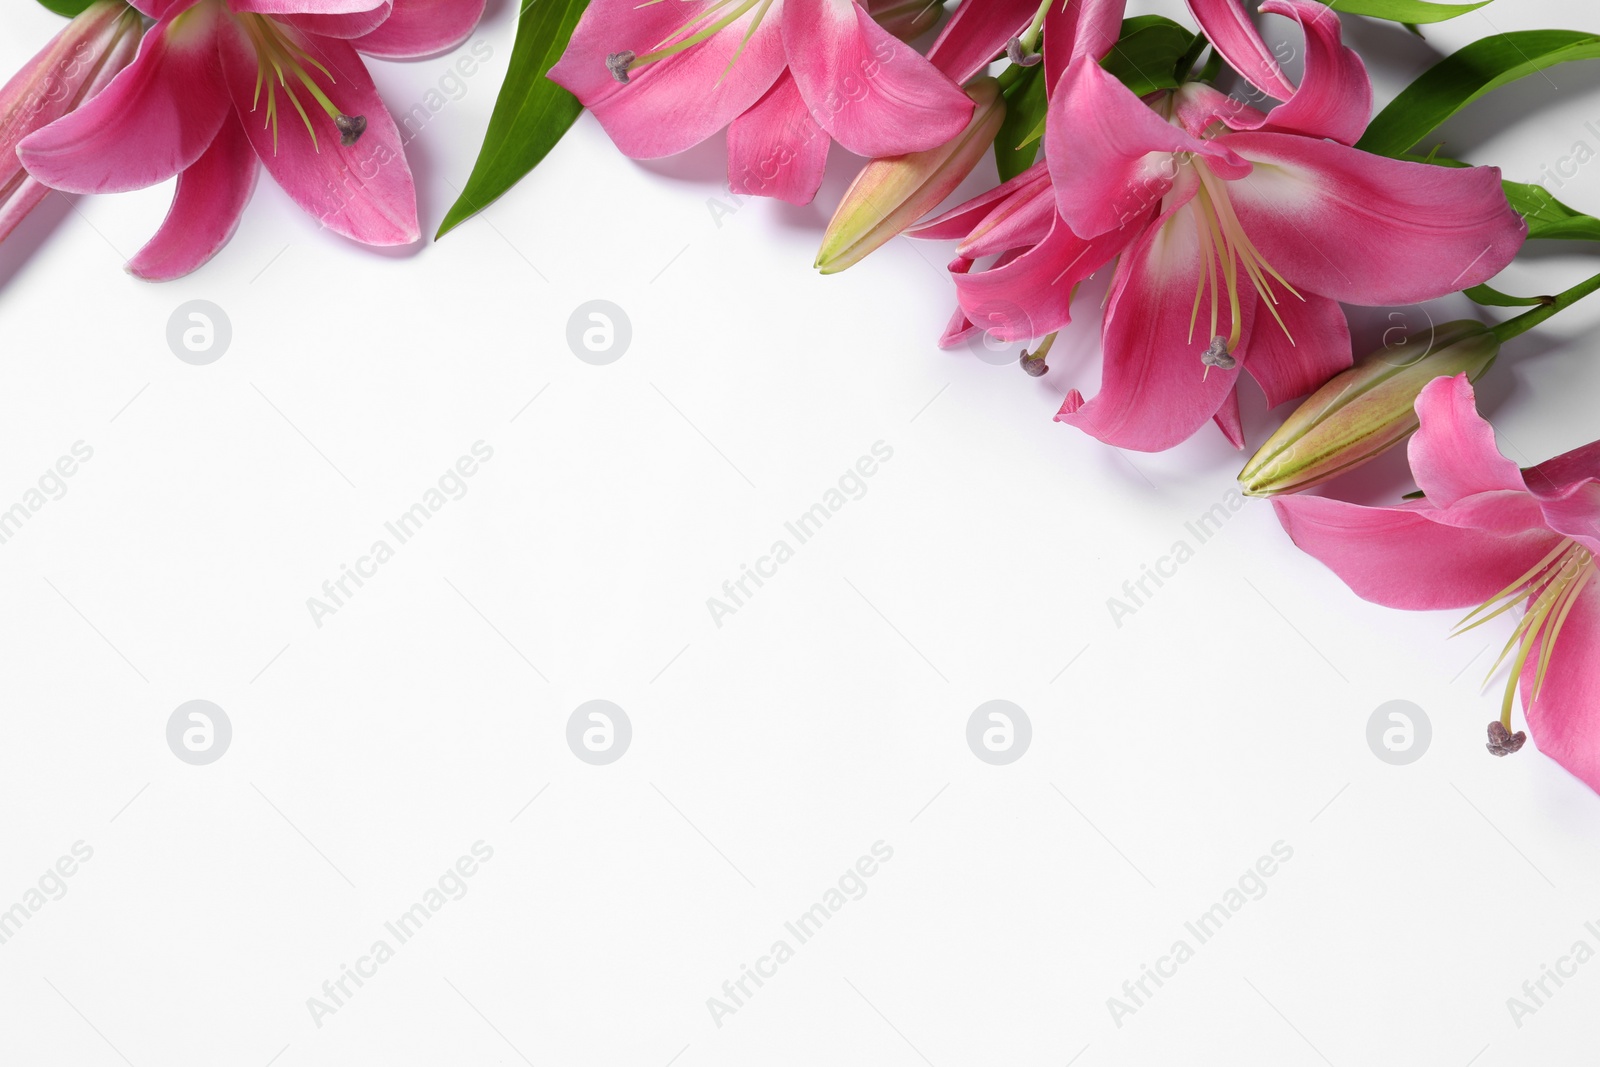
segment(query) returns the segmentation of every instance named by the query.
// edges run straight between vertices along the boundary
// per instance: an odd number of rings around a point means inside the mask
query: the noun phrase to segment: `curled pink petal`
[[[1552,646],[1548,669],[1536,697],[1533,690],[1547,634],[1540,636],[1520,676],[1520,694],[1530,734],[1539,751],[1552,758],[1594,790],[1600,791],[1600,670],[1595,669],[1600,662],[1600,583],[1591,580],[1581,589]]]
[[[1466,497],[1501,490],[1524,491],[1525,483],[1517,465],[1499,453],[1492,426],[1477,412],[1472,386],[1465,374],[1435,379],[1422,389],[1415,405],[1421,425],[1409,443],[1408,454],[1414,477],[1432,505],[1447,509]]]
[[[1187,0],[1189,9],[1202,31],[1226,62],[1257,89],[1280,100],[1288,100],[1294,93],[1294,86],[1290,84],[1246,12],[1240,0]]]
[[[231,238],[254,189],[259,169],[256,153],[236,116],[229,115],[206,152],[178,177],[175,195],[166,219],[151,240],[128,262],[126,269],[135,276],[154,281],[170,280],[188,274],[208,262]]]
[[[1354,359],[1346,314],[1336,301],[1316,294],[1304,294],[1302,299],[1283,293],[1273,306],[1258,296],[1257,323],[1244,361],[1246,370],[1263,389],[1270,407],[1309,393],[1351,365]],[[1281,328],[1273,316],[1274,310],[1283,323]]]
[[[375,29],[353,42],[358,51],[379,57],[405,59],[431,55],[451,49],[465,41],[481,20],[485,5],[484,0],[393,0],[393,7],[388,18]]]
[[[216,45],[222,17],[217,5],[191,3],[170,5],[165,16],[144,36],[137,58],[90,102],[22,141],[17,152],[31,174],[46,185],[69,192],[90,193],[117,192],[148,187],[170,178],[194,163],[211,143],[230,107],[221,78]]]

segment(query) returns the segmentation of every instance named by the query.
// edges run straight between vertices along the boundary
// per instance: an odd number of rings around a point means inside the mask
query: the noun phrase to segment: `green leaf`
[[[1600,241],[1600,219],[1574,210],[1558,200],[1541,186],[1503,180],[1502,186],[1512,207],[1527,220],[1529,228],[1528,239],[1546,239]]]
[[[564,51],[588,0],[533,0],[521,13],[506,78],[494,107],[482,149],[462,193],[441,224],[436,239],[492,203],[530,171],[552,150],[582,112],[582,105],[566,90],[545,77]]]
[[[1177,69],[1180,61],[1186,57],[1195,41],[1195,35],[1175,22],[1162,16],[1148,15],[1124,20],[1119,39],[1102,62],[1102,66],[1117,77],[1134,93],[1141,96],[1160,90],[1176,88],[1182,75]]]
[[[1462,291],[1468,298],[1483,306],[1510,307],[1544,305],[1550,303],[1553,298],[1545,297],[1518,297],[1503,293],[1485,284],[1481,284]]]
[[[79,15],[96,0],[39,0],[40,5],[55,13],[70,18]]]
[[[1329,0],[1328,6],[1339,12],[1379,18],[1411,25],[1434,23],[1454,18],[1485,6],[1490,0],[1463,4],[1427,2],[1423,0]]]
[[[1567,30],[1536,30],[1500,34],[1478,40],[1453,53],[1422,74],[1374,118],[1356,147],[1381,155],[1398,156],[1420,142],[1463,107],[1496,88],[1552,66],[1569,61],[1600,57],[1600,36]]]
[[[995,140],[995,155],[1001,181],[1008,180],[1031,166],[1036,159],[1038,134],[1032,132],[1037,125],[1041,130],[1047,103],[1046,83],[1043,76],[1044,64],[1040,63],[1031,67],[1019,68],[1022,72],[1013,85],[1006,90],[1006,114]]]

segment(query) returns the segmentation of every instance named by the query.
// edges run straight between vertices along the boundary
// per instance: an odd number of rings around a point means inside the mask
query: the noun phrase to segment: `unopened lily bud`
[[[1407,340],[1420,350],[1418,355],[1399,359],[1403,346],[1385,348],[1338,375],[1306,399],[1243,468],[1238,478],[1246,495],[1262,497],[1300,491],[1366,463],[1402,441],[1418,428],[1415,403],[1424,386],[1437,377],[1465,374],[1474,382],[1493,364],[1500,344],[1484,324],[1467,319],[1434,326],[1430,331],[1411,335]]]
[[[909,41],[919,36],[935,24],[942,13],[942,4],[936,0],[867,0],[866,9],[876,22],[893,35],[903,40]]]
[[[967,127],[957,137],[943,145],[922,152],[873,160],[864,167],[846,192],[825,233],[815,265],[824,275],[844,270],[892,239],[940,204],[971,173],[995,139],[1006,110],[997,80],[982,77],[968,85],[966,91],[976,106]]]
[[[18,157],[17,144],[26,136],[73,111],[98,92],[135,57],[143,27],[139,14],[120,0],[98,0],[80,13],[0,89],[0,240],[4,239],[26,214],[48,194],[49,189],[26,173]]]

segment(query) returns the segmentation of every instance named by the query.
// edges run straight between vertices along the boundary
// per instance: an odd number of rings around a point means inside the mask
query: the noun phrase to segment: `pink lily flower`
[[[548,76],[574,93],[594,114],[621,151],[635,159],[657,158],[682,152],[728,127],[729,187],[736,193],[769,196],[799,204],[810,203],[820,185],[831,139],[858,155],[882,158],[931,149],[959,135],[972,115],[973,103],[957,85],[884,28],[856,0],[622,0],[593,0],[576,28],[568,48]]]
[[[15,153],[22,138],[77,108],[102,90],[133,58],[143,27],[138,15],[118,0],[99,0],[78,15],[0,89],[0,241],[4,239],[49,192],[48,188],[26,173]]]
[[[1046,337],[1070,323],[1070,304],[1076,286],[1113,258],[1132,237],[1116,234],[1087,241],[1075,234],[1056,210],[1052,184],[1043,158],[1027,170],[999,186],[905,232],[911,238],[961,241],[949,266],[960,305],[938,344],[950,348],[983,331],[1004,342]],[[1097,64],[1115,45],[1127,0],[1000,0],[965,0],[930,51],[929,60],[960,80],[982,69],[1042,15],[1046,86],[1080,55]],[[991,260],[985,268],[973,270],[984,259]]]
[[[1448,169],[1378,157],[1350,147],[1370,119],[1371,87],[1358,56],[1342,44],[1339,22],[1323,5],[1305,0],[1268,0],[1263,10],[1294,18],[1305,32],[1305,77],[1286,102],[1263,114],[1196,83],[1144,103],[1092,61],[1075,60],[1056,88],[1047,122],[1046,151],[1059,212],[1075,234],[1088,240],[1121,233],[1127,240],[1113,279],[1103,327],[1104,368],[1101,392],[1090,401],[1071,391],[1056,418],[1113,445],[1147,451],[1171,448],[1214,418],[1232,443],[1242,446],[1235,387],[1241,368],[1255,377],[1272,405],[1305,394],[1352,363],[1349,332],[1339,303],[1402,306],[1478,284],[1500,271],[1522,246],[1527,226],[1503,197],[1497,168]]]
[[[481,16],[484,0],[135,0],[136,8],[155,19],[134,61],[88,104],[22,140],[17,152],[31,175],[46,185],[74,193],[109,193],[142,188],[179,177],[170,213],[152,239],[127,265],[130,273],[156,281],[178,277],[206,263],[231,237],[254,187],[260,161],[295,202],[333,232],[370,245],[403,245],[419,239],[415,190],[397,126],[378,95],[359,53],[394,58],[428,55],[464,41]]]
[[[1478,605],[1459,627],[1468,630],[1522,603],[1524,612],[1499,660],[1512,662],[1500,720],[1490,725],[1490,750],[1499,756],[1520,747],[1522,736],[1509,733],[1513,690],[1519,690],[1526,720],[1537,747],[1600,792],[1600,584],[1593,582],[1600,545],[1600,441],[1523,471],[1497,451],[1493,429],[1478,415],[1467,375],[1435,379],[1425,387],[1415,404],[1421,427],[1409,444],[1409,464],[1426,498],[1394,507],[1367,507],[1306,495],[1274,498],[1277,515],[1296,544],[1329,567],[1364,600],[1407,610],[1459,609]]]

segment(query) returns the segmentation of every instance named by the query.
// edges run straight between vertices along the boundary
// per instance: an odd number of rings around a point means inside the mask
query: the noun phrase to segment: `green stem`
[[[1553,298],[1551,302],[1535,308],[1499,324],[1491,329],[1493,336],[1502,344],[1536,326],[1590,294],[1600,289],[1600,273],[1565,291]]]
[[[1024,49],[1030,52],[1034,50],[1046,16],[1053,0],[1042,0],[1033,20],[1030,25],[1019,38]]]

